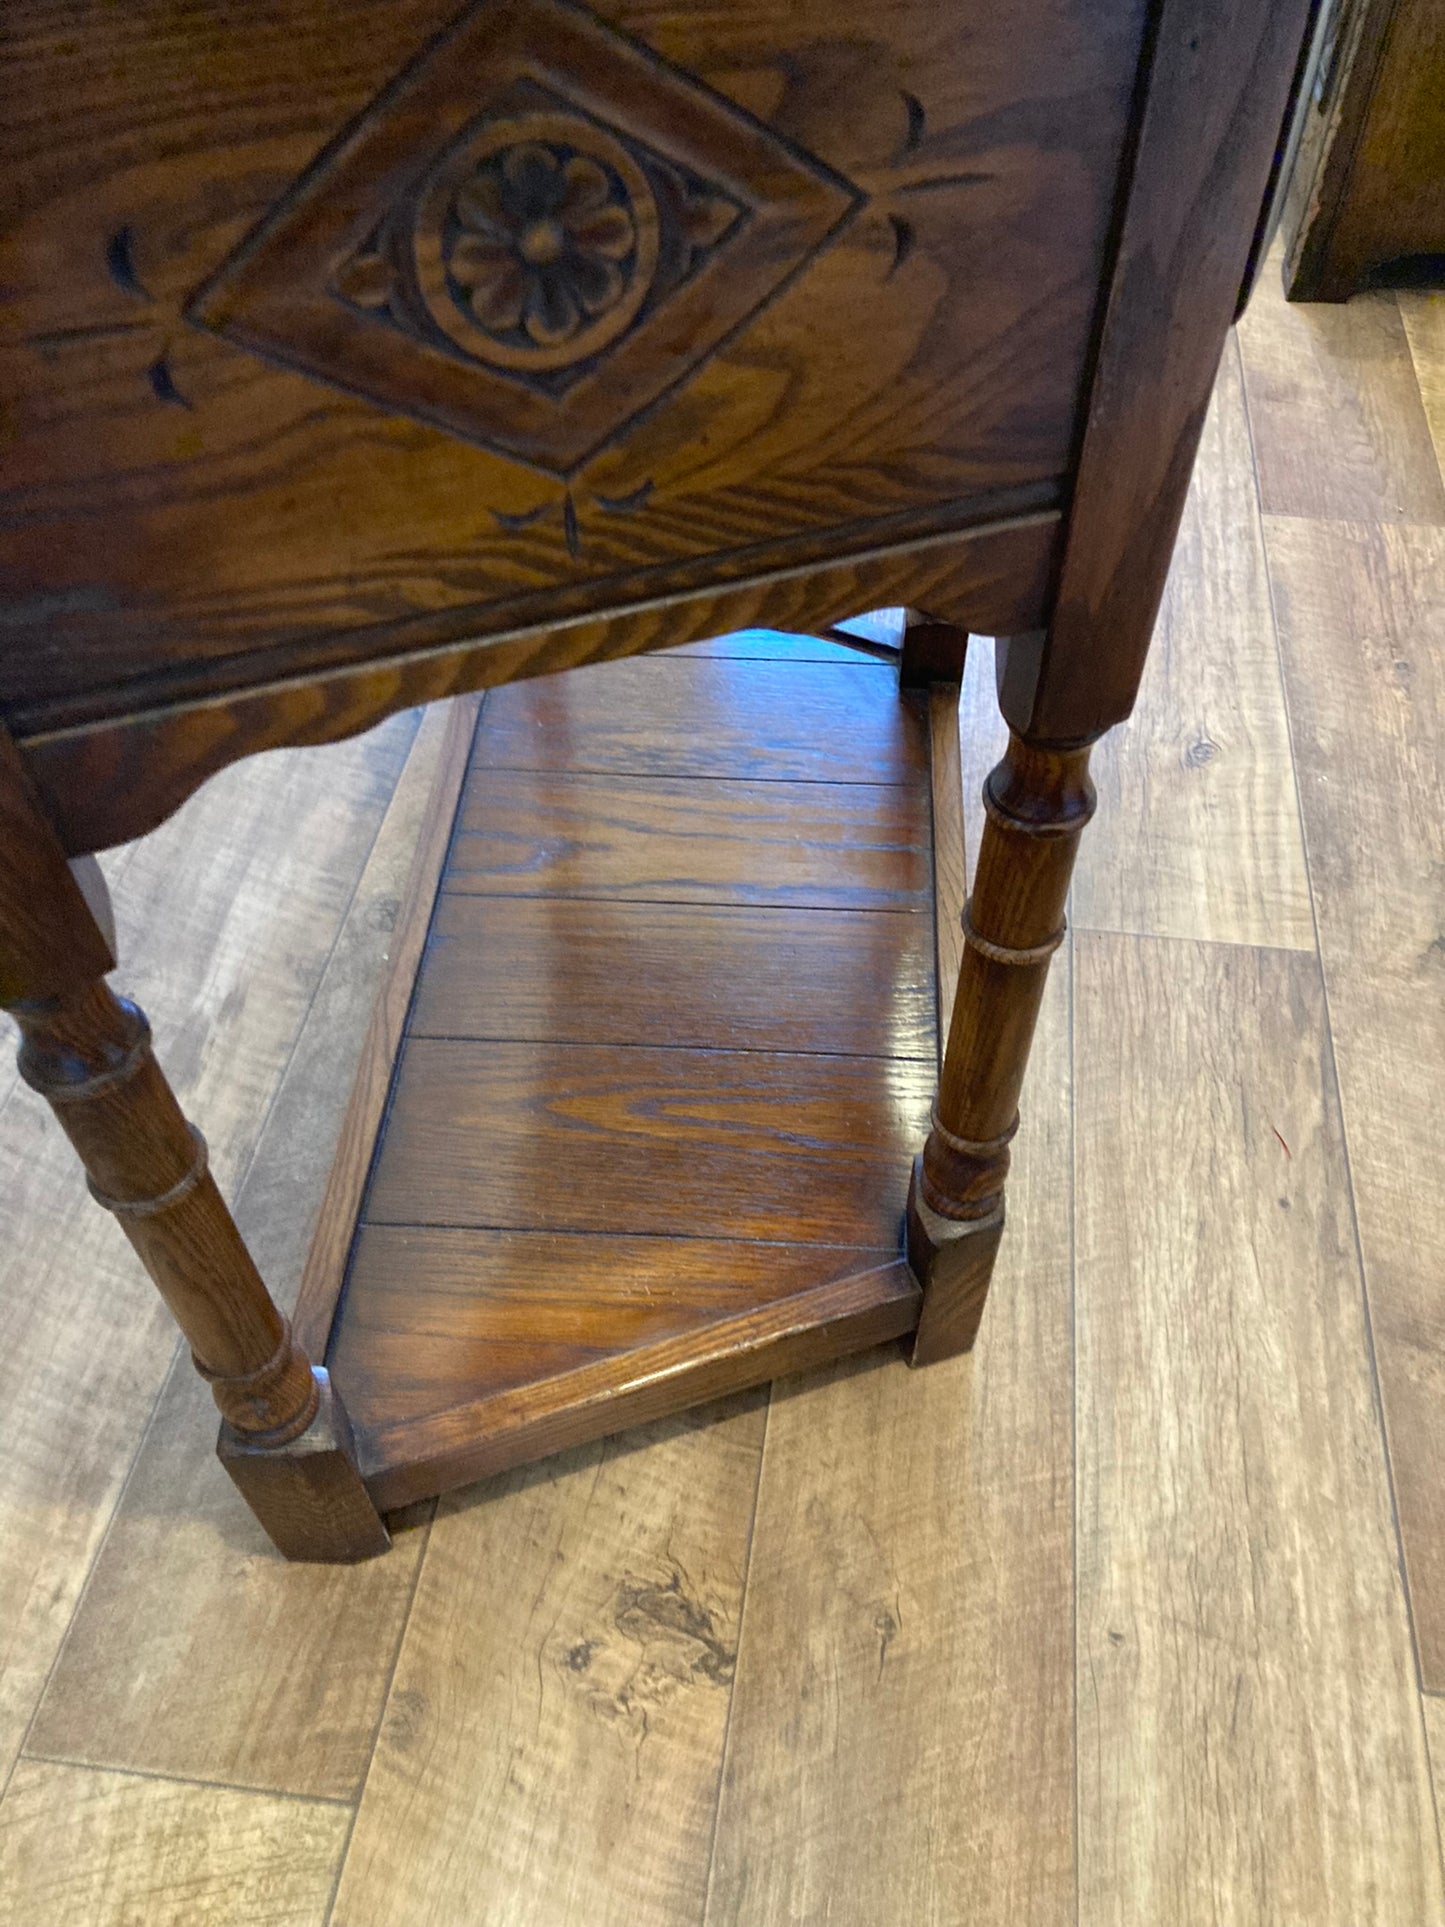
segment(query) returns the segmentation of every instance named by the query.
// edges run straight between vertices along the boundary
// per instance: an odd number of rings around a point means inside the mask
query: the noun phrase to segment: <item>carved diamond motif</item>
[[[563,0],[482,0],[405,71],[311,167],[248,242],[191,301],[187,318],[238,343],[381,404],[564,477],[574,472],[765,305],[853,214],[863,198],[849,183],[680,70]]]

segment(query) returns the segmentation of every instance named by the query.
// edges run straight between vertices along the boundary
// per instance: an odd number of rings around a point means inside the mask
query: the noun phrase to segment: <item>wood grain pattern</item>
[[[671,1927],[700,1918],[766,1409],[756,1396],[746,1395],[498,1480],[485,1498],[445,1501],[433,1533],[333,1916],[337,1927],[446,1927],[475,1913],[479,1893],[503,1897],[509,1927]]]
[[[350,1240],[349,1230],[359,1215],[376,1134],[384,1112],[440,877],[450,845],[455,811],[476,730],[480,700],[466,697],[455,700],[444,720],[433,761],[430,741],[422,745],[417,767],[429,775],[433,786],[416,830],[418,839],[395,926],[396,940],[390,947],[385,978],[368,1020],[356,1073],[296,1301],[294,1326],[299,1342],[320,1359],[324,1359]],[[412,829],[414,801],[409,795],[396,815],[398,828]]]
[[[1420,294],[1400,292],[1397,299],[1410,349],[1415,376],[1444,484],[1445,480],[1445,293]]]
[[[1204,1915],[1218,1921],[1435,1922],[1445,1901],[1382,1442],[1377,1422],[1343,1147],[1317,961],[1289,953],[1080,933],[1076,937],[1078,1478],[1082,1537],[1078,1604],[1080,1913],[1093,1922]]]
[[[175,1320],[223,1418],[218,1456],[277,1546],[289,1556],[352,1561],[386,1551],[390,1540],[359,1479],[346,1414],[322,1367],[312,1365],[267,1289],[216,1184],[203,1134],[186,1117],[152,1052],[150,1024],[137,1004],[117,997],[104,978],[114,963],[117,930],[105,880],[93,858],[79,859],[73,874],[6,738],[0,770],[6,792],[1,808],[15,846],[0,873],[0,912],[14,949],[5,958],[7,1007],[20,1028],[20,1079],[45,1098],[83,1167],[92,1199],[114,1216]],[[29,941],[35,903],[55,899],[55,923]],[[55,970],[55,933],[73,931],[73,953]]]
[[[382,1509],[390,1509],[684,1410],[737,1391],[901,1338],[918,1324],[919,1286],[905,1263],[892,1253],[855,1253],[855,1264],[829,1279],[836,1265],[826,1253],[817,1270],[823,1281],[778,1299],[766,1297],[735,1317],[703,1319],[676,1335],[590,1358],[577,1346],[570,1369],[437,1411],[425,1411],[363,1429],[360,1446],[369,1488]],[[594,1307],[593,1320],[605,1336],[611,1309],[604,1296]],[[365,1391],[354,1376],[348,1390],[364,1405]]]
[[[117,909],[126,984],[157,1013],[156,1045],[184,1102],[206,1119],[213,1168],[227,1192],[246,1165],[416,725],[405,717],[325,761],[290,754],[222,778],[175,826],[132,853],[118,881]],[[5,1169],[4,1291],[0,1293],[0,1502],[7,1550],[1,1564],[0,1763],[9,1766],[41,1692],[176,1342],[171,1320],[115,1228],[88,1198],[71,1150],[30,1093],[16,1092],[0,1114],[0,1153]],[[227,1483],[209,1459],[212,1418],[194,1438],[216,1490]]]
[[[893,1263],[896,1249],[756,1244],[735,1240],[518,1232],[370,1225],[360,1228],[348,1277],[345,1309],[329,1358],[340,1383],[355,1388],[369,1430],[506,1392],[627,1350],[655,1344]]]
[[[773,784],[489,772],[480,768],[468,782],[445,884],[449,892],[832,909],[919,910],[929,903],[927,791],[894,786]]]
[[[1343,9],[1335,30],[1338,43],[1323,75],[1323,96],[1306,120],[1297,165],[1299,181],[1287,200],[1283,227],[1290,295],[1296,301],[1343,301],[1365,286],[1406,283],[1410,270],[1445,252],[1445,206],[1439,189],[1445,174],[1445,99],[1439,83],[1445,71],[1445,6],[1438,0],[1379,0]]]
[[[212,774],[236,758],[278,746],[336,741],[366,729],[397,709],[523,678],[660,649],[753,623],[815,630],[852,613],[912,594],[940,613],[987,631],[1013,633],[1043,619],[1059,529],[1058,516],[1047,514],[831,561],[821,549],[817,564],[760,575],[743,570],[735,586],[697,590],[690,579],[632,585],[634,598],[599,615],[592,600],[575,592],[549,617],[477,643],[471,618],[413,617],[376,640],[376,658],[177,707],[159,708],[89,725],[51,710],[47,729],[31,734],[43,718],[13,712],[28,766],[68,853],[104,848],[152,829]]]
[[[425,1535],[399,1529],[388,1557],[350,1569],[289,1565],[280,1560],[213,1460],[214,1419],[208,1395],[182,1354],[172,1368],[37,1714],[29,1743],[41,1753],[98,1764],[338,1799],[353,1798],[360,1787]],[[440,708],[424,718],[399,777],[389,764],[373,814],[349,804],[359,834],[376,836],[338,929],[235,1200],[237,1220],[283,1303],[290,1303],[340,1129],[348,1081],[383,974],[449,723]],[[304,789],[262,790],[246,827],[262,858],[291,833],[304,794],[334,798],[336,757],[298,757]],[[207,954],[205,933],[191,940],[184,968],[202,974]],[[194,828],[203,849],[212,826],[201,820]]]
[[[1438,1282],[1445,1225],[1445,1152],[1438,1127],[1440,1068],[1445,1061],[1445,951],[1441,880],[1445,875],[1445,531],[1273,520],[1266,525],[1295,740],[1294,744],[1374,1338],[1422,1678],[1427,1688],[1445,1686],[1445,1502],[1437,1472],[1445,1442],[1445,1350]]]
[[[368,1191],[365,1221],[733,1237],[743,1225],[749,1237],[875,1246],[892,1240],[910,1157],[926,1126],[933,1076],[931,1064],[764,1053],[457,1042],[419,1038],[407,1044],[401,1060],[386,1140]]]
[[[197,686],[260,680],[246,656],[271,654],[269,680],[313,672],[335,638],[349,659],[375,654],[381,629],[422,612],[483,636],[506,600],[580,586],[595,610],[619,576],[721,561],[766,543],[806,543],[828,529],[831,553],[876,546],[870,521],[969,514],[1016,488],[1058,494],[1067,471],[1144,22],[1142,0],[1033,0],[1025,35],[1012,8],[962,21],[910,0],[880,16],[867,0],[831,0],[784,24],[718,0],[680,15],[641,0],[565,12],[514,0],[457,17],[448,0],[359,0],[344,51],[319,0],[288,0],[264,19],[234,0],[194,20],[151,3],[127,26],[95,2],[63,32],[42,0],[18,11],[0,139],[16,208],[1,262],[19,326],[6,350],[7,390],[22,396],[11,444],[12,505],[23,517],[1,555],[21,629],[0,679],[0,704],[76,695],[138,710]],[[396,308],[363,335],[364,365],[336,360],[360,324],[327,280],[385,216],[413,227],[412,193],[469,121],[506,125],[518,43],[555,119],[678,158],[709,183],[723,176],[751,210],[701,273],[654,304],[598,361],[562,368],[578,420],[631,399],[578,449],[508,445],[506,417],[536,398],[480,360],[424,353]],[[319,298],[326,319],[270,328],[216,276],[254,275],[288,223],[297,246],[280,257],[292,303]],[[801,249],[771,224],[799,168],[836,209]],[[434,384],[470,375],[458,412],[432,407]],[[637,354],[657,405],[636,417]],[[763,288],[752,290],[758,246],[770,254]],[[567,410],[551,406],[550,435],[568,433]],[[50,647],[60,619],[71,647]]]
[[[1083,742],[1129,714],[1151,636],[1222,345],[1242,286],[1310,10],[1307,1],[1165,0],[1152,21],[1148,73],[1094,367],[1060,579],[1045,648],[1013,656],[999,691],[1011,728],[1046,741]]]
[[[1409,345],[1393,295],[1363,294],[1342,308],[1285,302],[1271,263],[1239,328],[1261,502],[1265,514],[1445,525],[1445,488],[1414,374]]]
[[[395,949],[402,979],[421,961],[413,1007],[379,1028],[361,1080],[366,1115],[349,1127],[344,1182],[327,1197],[308,1275],[310,1330],[325,1330],[345,1264],[346,1286],[326,1356],[354,1409],[370,1489],[382,1505],[401,1504],[777,1374],[900,1336],[917,1321],[919,1289],[897,1254],[898,1197],[910,1121],[919,1129],[934,1056],[928,919],[918,914],[441,894],[420,949],[460,771],[432,799],[424,888],[413,890]],[[775,710],[794,718],[837,691],[837,668],[802,658],[772,661],[766,702],[726,701],[738,670],[728,659],[678,665],[698,691],[688,737],[696,767],[767,768],[780,742]],[[613,738],[612,759],[645,767],[667,756],[683,707],[640,699],[657,677],[636,678],[627,701],[573,687],[560,703],[505,715],[496,737],[543,764],[606,759],[588,745]],[[900,700],[890,668],[868,664],[846,693],[855,732],[876,744],[869,772],[902,779],[924,811],[909,739],[887,725]],[[810,792],[885,794],[904,786],[735,781],[667,779],[697,822],[712,795],[770,791],[769,820],[816,814]],[[484,715],[466,787],[521,791],[518,820],[532,839],[553,837],[546,800],[526,817],[528,772],[491,768],[493,734]],[[406,1040],[384,1109],[382,1072],[405,1016]],[[351,1228],[379,1126],[383,1131],[356,1241]],[[675,815],[653,834],[686,841]],[[454,849],[447,882],[467,865]]]
[[[931,919],[921,914],[445,895],[439,899],[409,1027],[412,1036],[751,1049],[928,1058],[935,1046]]]
[[[26,1760],[17,1771],[0,1809],[0,1920],[8,1927],[137,1927],[314,1927],[322,1920],[348,1836],[350,1813],[337,1805],[275,1799],[243,1792]]]
[[[928,696],[933,844],[937,1002],[937,1038],[946,1039],[962,958],[963,941],[961,919],[967,895],[966,799],[964,794],[960,736],[960,689],[933,689]]]
[[[886,665],[861,661],[810,665],[805,676],[796,662],[741,662],[651,656],[508,686],[491,694],[481,734],[480,755],[489,768],[621,774],[878,784],[924,779],[928,768],[926,740],[918,711],[894,698],[878,700],[891,671]]]
[[[749,1927],[762,1922],[969,1922],[971,1927],[1054,1927],[1075,1917],[1073,1815],[1073,1490],[1071,1354],[1069,975],[1066,952],[1054,966],[1036,1038],[1028,1114],[1015,1144],[1010,1231],[1001,1248],[990,1309],[972,1356],[919,1373],[859,1361],[778,1386],[770,1411],[706,1927]]]
[[[1445,1703],[1438,1697],[1427,1693],[1421,1695],[1421,1701],[1431,1766],[1437,1816],[1440,1825],[1445,1831]]]
[[[1066,939],[1065,904],[1077,846],[1096,804],[1088,772],[1089,747],[1061,750],[1029,744],[1011,730],[1004,755],[983,785],[984,822],[972,886],[962,913],[963,952],[928,1135],[911,1173],[906,1219],[909,1262],[924,1291],[924,1305],[910,1361],[928,1365],[972,1348],[1004,1224],[1004,1187],[1029,1053],[1051,960]]]
[[[1314,931],[1237,348],[1231,340],[1225,349],[1136,714],[1128,728],[1110,733],[1095,752],[1091,769],[1101,802],[1073,879],[1072,914],[1076,927],[1313,949]]]
[[[0,726],[0,901],[4,906],[3,932],[0,936],[0,1005],[85,990],[114,967],[114,928],[108,909],[98,916],[55,839],[23,758],[6,731]],[[104,877],[97,888],[104,898]]]

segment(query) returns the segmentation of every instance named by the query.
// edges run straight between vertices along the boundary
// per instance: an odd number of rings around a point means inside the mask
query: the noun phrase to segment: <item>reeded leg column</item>
[[[911,1362],[923,1365],[970,1349],[976,1336],[1004,1223],[1004,1188],[1024,1073],[1051,957],[1065,937],[1064,905],[1081,832],[1094,811],[1094,791],[1087,772],[1089,747],[1059,748],[1030,743],[1011,733],[1008,749],[984,786],[985,823],[971,898],[964,908],[964,952],[930,1136],[914,1167],[907,1214],[909,1260],[925,1292]]]
[[[21,1027],[19,1066],[23,1079],[47,1099],[85,1167],[94,1198],[114,1214],[181,1327],[224,1419],[218,1454],[273,1541],[289,1558],[353,1560],[385,1550],[389,1538],[360,1477],[344,1412],[323,1370],[312,1367],[268,1293],[208,1169],[204,1139],[186,1120],[151,1051],[149,1024],[137,1006],[115,996],[102,977],[113,965],[112,944],[91,908],[106,911],[99,872],[89,861],[84,894],[32,800],[13,746],[0,735],[0,999]]]

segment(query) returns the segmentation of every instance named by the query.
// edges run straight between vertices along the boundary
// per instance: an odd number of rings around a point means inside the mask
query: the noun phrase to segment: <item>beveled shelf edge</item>
[[[917,1326],[923,1294],[902,1258],[861,1273],[761,1305],[751,1312],[423,1418],[357,1430],[362,1477],[378,1509],[387,1511],[651,1420],[903,1337]]]
[[[708,1400],[906,1337],[918,1324],[923,1296],[900,1245],[897,1259],[757,1307],[737,1317],[419,1419],[355,1428],[363,1478],[376,1506],[385,1512]],[[317,1363],[327,1358],[357,1223],[485,695],[480,692],[454,699],[445,716],[438,766],[385,975],[372,1015],[293,1315],[295,1335]],[[927,698],[935,875],[934,905],[941,1019],[950,1003],[963,894],[963,816],[957,736],[958,688],[936,686]],[[955,860],[938,862],[939,831],[958,842]]]
[[[435,717],[444,736],[419,841],[395,928],[384,979],[373,1009],[291,1320],[296,1338],[313,1362],[325,1362],[349,1255],[407,1017],[485,694],[480,692],[454,698],[445,712],[430,710],[423,728]]]

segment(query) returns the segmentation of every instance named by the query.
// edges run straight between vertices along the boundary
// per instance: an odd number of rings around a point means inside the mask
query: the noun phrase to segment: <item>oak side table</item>
[[[908,1335],[918,1364],[972,1345],[1003,1223],[1003,1187],[1025,1063],[1079,837],[1092,811],[1089,747],[1132,707],[1219,355],[1251,260],[1307,28],[1308,0],[825,0],[762,7],[743,0],[474,0],[12,2],[0,27],[4,438],[0,438],[0,999],[19,1023],[21,1075],[44,1096],[175,1316],[222,1412],[221,1459],[280,1549],[294,1558],[351,1560],[388,1544],[382,1513],[399,1500],[879,1337]],[[109,988],[114,934],[94,853],[151,829],[224,764],[274,745],[332,742],[413,704],[758,625],[815,632],[883,605],[907,605],[904,681],[957,680],[969,629],[995,636],[1009,748],[992,776],[940,1086],[886,1303],[855,1296],[848,1318],[739,1318],[658,1360],[624,1361],[498,1440],[480,1403],[389,1431],[350,1418],[326,1368],[342,1277],[314,1253],[295,1333],[267,1292],[152,1052],[145,1015]]]

